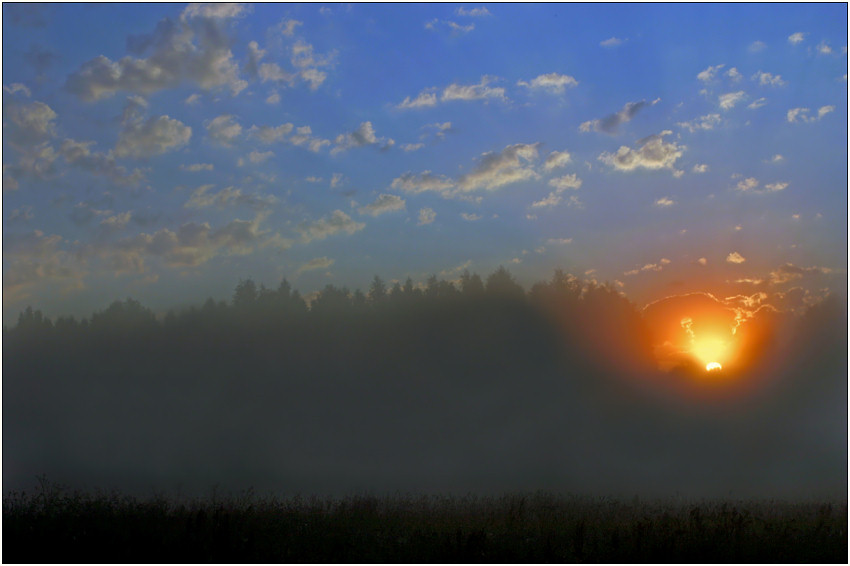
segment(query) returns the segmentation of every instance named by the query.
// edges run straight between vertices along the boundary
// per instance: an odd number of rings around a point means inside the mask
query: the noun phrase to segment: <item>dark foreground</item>
[[[157,497],[142,500],[114,494],[71,494],[49,487],[34,495],[14,494],[3,499],[3,563],[98,562],[391,562],[697,562],[846,563],[848,558],[847,504],[737,501],[685,503],[667,503],[559,496],[546,494],[511,495],[495,498],[467,497],[362,496],[336,500],[313,498],[258,498],[249,493],[240,497],[182,500]]]

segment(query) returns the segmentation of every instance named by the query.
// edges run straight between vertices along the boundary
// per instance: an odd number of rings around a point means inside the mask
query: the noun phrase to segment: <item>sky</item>
[[[49,315],[87,316],[128,295],[157,311],[229,297],[241,277],[275,288],[284,276],[306,296],[330,284],[367,290],[372,277],[422,283],[432,274],[453,281],[466,269],[484,276],[503,264],[527,288],[559,268],[585,279],[609,282],[640,306],[671,296],[703,291],[725,300],[797,311],[831,293],[847,297],[847,5],[843,4],[612,5],[516,4],[5,4],[3,10],[3,322],[10,325],[28,304]]]

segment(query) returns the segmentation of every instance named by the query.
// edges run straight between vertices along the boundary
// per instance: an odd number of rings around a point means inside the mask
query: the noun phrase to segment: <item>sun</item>
[[[706,365],[706,371],[709,371],[708,372],[721,370],[722,368],[721,364],[717,362],[711,362]]]

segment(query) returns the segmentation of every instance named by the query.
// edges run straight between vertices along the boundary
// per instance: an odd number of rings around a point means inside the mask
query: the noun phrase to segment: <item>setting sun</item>
[[[710,371],[708,372],[715,371],[723,369],[722,368],[721,364],[717,362],[711,362],[706,365],[706,371]]]

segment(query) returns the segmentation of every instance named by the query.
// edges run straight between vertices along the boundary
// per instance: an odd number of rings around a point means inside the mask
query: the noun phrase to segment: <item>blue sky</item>
[[[705,291],[731,303],[799,309],[830,292],[846,295],[847,239],[847,10],[846,4],[584,5],[548,4],[255,4],[3,4],[3,306],[7,325],[28,303],[50,315],[88,314],[128,295],[157,310],[229,296],[240,278],[249,277],[273,287],[285,276],[306,296],[330,283],[366,290],[372,276],[422,282],[432,273],[451,281],[465,269],[485,275],[504,264],[524,286],[550,276],[555,268],[614,285],[640,305],[677,293]]]

